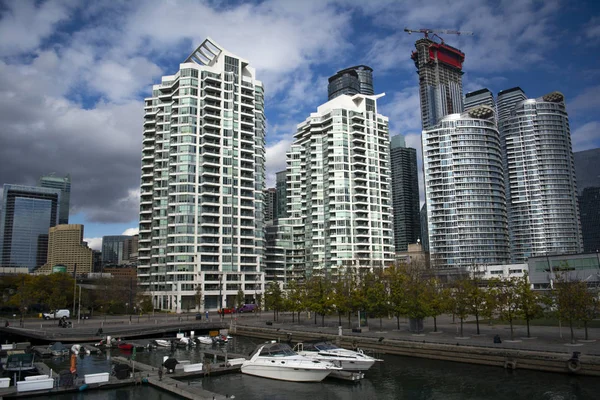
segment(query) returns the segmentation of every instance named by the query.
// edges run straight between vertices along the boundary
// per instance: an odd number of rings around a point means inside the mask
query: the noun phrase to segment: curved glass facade
[[[490,107],[480,106],[465,113],[446,116],[433,129],[422,131],[423,149],[429,244],[432,266],[437,268],[454,267],[464,267],[486,264],[499,264],[507,262],[509,258],[508,230],[500,137],[494,121],[494,112]]]
[[[334,75],[329,78],[328,91],[328,100],[331,100],[341,95],[348,95],[352,96],[356,94],[373,95],[374,93],[373,85],[372,68],[364,65],[360,65],[358,66],[350,67],[339,71]]]
[[[513,262],[521,262],[536,255],[577,253],[582,251],[581,227],[576,195],[577,189],[568,117],[562,93],[555,92],[540,98],[526,100],[517,104],[509,116],[502,124],[502,142],[504,157],[504,166],[507,183],[507,199],[511,244],[511,254]]]

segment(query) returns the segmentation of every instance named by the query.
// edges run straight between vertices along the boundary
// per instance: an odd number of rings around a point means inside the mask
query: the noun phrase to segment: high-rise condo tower
[[[237,292],[242,289],[250,302],[263,291],[264,276],[262,272],[264,249],[265,127],[263,86],[249,62],[229,52],[210,39],[206,39],[180,66],[175,75],[163,76],[161,83],[154,85],[151,97],[145,99],[139,241],[138,276],[140,285],[152,298],[154,307],[178,312],[190,309],[215,309],[234,305]]]

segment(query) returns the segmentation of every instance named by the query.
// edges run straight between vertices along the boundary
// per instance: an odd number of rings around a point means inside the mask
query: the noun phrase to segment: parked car
[[[257,308],[257,305],[255,304],[244,304],[237,309],[237,312],[240,313],[256,312]]]
[[[235,307],[225,307],[227,308],[219,309],[218,312],[220,314],[231,314],[236,312],[236,311]]]
[[[70,318],[70,311],[67,309],[58,309],[60,310],[56,310],[49,313],[43,313],[43,318],[47,320],[54,319],[59,319],[64,317],[69,318]]]

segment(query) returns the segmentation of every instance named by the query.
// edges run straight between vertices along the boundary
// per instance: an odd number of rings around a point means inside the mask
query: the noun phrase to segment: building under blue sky
[[[50,170],[62,176],[70,173],[72,182],[70,223],[85,223],[86,238],[95,249],[103,235],[129,234],[137,229],[143,120],[143,98],[150,95],[152,84],[162,76],[177,70],[180,62],[208,36],[255,65],[257,78],[264,83],[267,124],[267,184],[274,187],[276,171],[284,169],[285,157],[298,123],[327,98],[328,77],[345,68],[363,64],[373,68],[374,92],[387,94],[379,100],[381,114],[388,116],[391,134],[404,134],[408,147],[416,147],[420,165],[420,118],[418,80],[411,54],[419,34],[407,34],[403,28],[454,29],[473,32],[474,36],[442,35],[444,42],[465,52],[463,93],[486,87],[495,93],[519,85],[532,99],[556,90],[564,93],[570,120],[574,152],[600,147],[600,70],[596,56],[600,49],[600,6],[594,1],[569,2],[491,1],[461,0],[451,2],[432,0],[421,6],[409,1],[310,1],[155,2],[151,8],[146,2],[21,1],[5,2],[0,7],[0,105],[0,182],[35,185],[39,176]]]

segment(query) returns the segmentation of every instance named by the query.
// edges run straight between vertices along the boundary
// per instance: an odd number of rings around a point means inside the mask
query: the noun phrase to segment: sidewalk
[[[600,341],[594,340],[600,337],[600,328],[588,328],[589,341],[584,341],[584,328],[574,329],[576,341],[575,345],[570,344],[570,332],[569,327],[562,326],[562,338],[558,327],[538,326],[530,326],[531,338],[526,338],[527,330],[526,326],[514,325],[514,341],[510,341],[510,325],[496,325],[480,324],[480,335],[476,334],[477,328],[475,323],[469,323],[475,319],[470,317],[463,325],[463,337],[460,337],[460,321],[452,322],[452,316],[444,315],[437,318],[437,326],[438,332],[433,332],[433,318],[425,319],[423,332],[419,334],[408,332],[408,320],[401,318],[400,323],[400,330],[397,329],[397,323],[396,319],[383,318],[381,330],[379,319],[369,319],[369,330],[355,333],[349,328],[347,318],[342,318],[343,336],[350,336],[380,338],[432,343],[455,344],[483,347],[541,351],[570,354],[575,351],[588,355],[600,356]],[[303,331],[333,335],[338,335],[338,316],[326,316],[325,321],[325,327],[321,327],[321,317],[317,316],[317,325],[314,324],[314,316],[307,320],[307,313],[301,313],[301,323],[293,322],[291,313],[279,313],[279,322],[273,322],[272,327],[292,331]],[[264,312],[260,317],[238,319],[236,324],[260,327],[265,327],[267,321],[273,321],[273,313]],[[496,345],[493,340],[497,333],[503,342]],[[352,322],[354,326],[357,322],[355,317]]]

